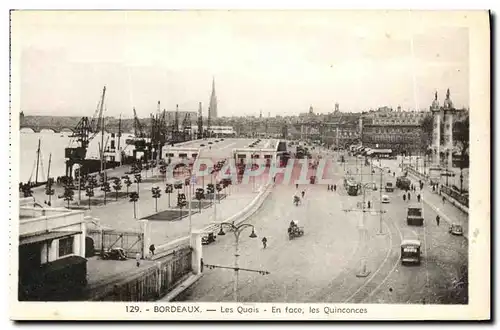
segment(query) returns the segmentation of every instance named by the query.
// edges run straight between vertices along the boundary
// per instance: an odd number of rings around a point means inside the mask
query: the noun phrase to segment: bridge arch
[[[39,132],[42,133],[57,133],[55,129],[51,128],[41,128]]]
[[[21,133],[35,133],[35,130],[33,128],[29,127],[21,127],[20,130]]]

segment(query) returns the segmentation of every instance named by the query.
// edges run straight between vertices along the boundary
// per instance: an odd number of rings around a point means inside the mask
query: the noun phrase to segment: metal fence
[[[106,230],[87,229],[87,237],[92,238],[94,245],[94,254],[100,254],[112,248],[123,248],[128,258],[134,258],[137,253],[144,257],[143,243],[144,239],[144,234],[140,232],[128,232],[105,229]]]

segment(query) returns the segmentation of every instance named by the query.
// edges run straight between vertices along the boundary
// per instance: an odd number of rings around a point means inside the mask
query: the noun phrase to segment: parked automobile
[[[390,203],[390,200],[388,196],[386,195],[382,195],[382,203]]]
[[[394,187],[392,182],[386,182],[385,191],[388,192],[392,192],[394,191]]]
[[[449,233],[453,235],[462,236],[463,234],[463,228],[460,224],[454,223],[452,224],[451,224],[449,229]]]

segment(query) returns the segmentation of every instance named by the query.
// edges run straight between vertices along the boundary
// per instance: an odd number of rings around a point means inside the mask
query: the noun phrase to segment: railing
[[[192,252],[190,248],[184,248],[179,250],[166,260],[159,262],[155,265],[148,268],[141,272],[134,275],[130,278],[116,284],[111,284],[96,292],[89,292],[89,300],[96,301],[152,301],[162,297],[169,292],[188,275],[192,272],[192,267],[191,260]]]
[[[469,205],[469,197],[465,195],[464,195],[450,187],[443,185],[440,188],[440,192],[445,194],[454,199],[459,203],[467,207],[468,209]]]

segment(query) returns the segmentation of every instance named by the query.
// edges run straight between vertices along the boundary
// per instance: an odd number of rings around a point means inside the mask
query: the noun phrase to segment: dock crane
[[[190,113],[188,112],[185,116],[182,124],[183,130],[183,141],[187,141],[190,140],[191,132],[192,128],[191,123]]]
[[[90,164],[95,160],[86,160],[87,151],[90,141],[100,132],[104,132],[104,122],[103,113],[106,90],[106,86],[104,86],[100,100],[98,103],[97,108],[92,118],[86,117],[82,117],[74,129],[73,133],[70,137],[70,147],[65,148],[66,168],[66,177],[72,177],[73,167],[76,164],[80,165],[80,170],[84,173],[93,172],[95,166]],[[71,147],[75,142],[77,143],[77,147]],[[101,160],[98,160],[100,166]]]

